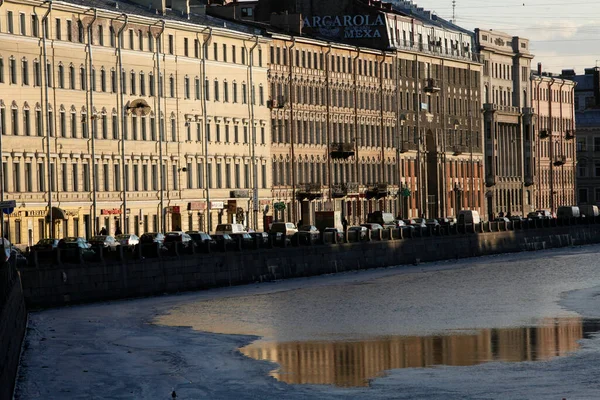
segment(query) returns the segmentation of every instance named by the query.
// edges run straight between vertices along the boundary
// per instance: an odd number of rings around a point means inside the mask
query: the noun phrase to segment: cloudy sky
[[[522,36],[531,39],[531,50],[536,57],[532,66],[542,61],[544,71],[559,72],[563,69],[575,69],[577,73],[583,73],[584,67],[600,66],[600,0],[507,0],[503,1],[481,0],[456,0],[456,23],[464,28],[471,29],[477,28],[498,30],[517,36]],[[426,9],[434,11],[442,18],[452,19],[452,0],[416,0],[415,3]]]

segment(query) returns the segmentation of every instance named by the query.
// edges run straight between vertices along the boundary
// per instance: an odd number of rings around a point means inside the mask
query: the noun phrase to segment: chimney
[[[537,65],[537,73],[540,77],[542,74],[542,64],[540,61]]]

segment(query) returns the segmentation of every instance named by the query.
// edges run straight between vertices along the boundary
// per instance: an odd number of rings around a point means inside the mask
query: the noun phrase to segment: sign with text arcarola
[[[381,38],[382,34],[380,28],[385,25],[383,16],[380,14],[375,15],[350,15],[334,16],[332,15],[305,17],[303,21],[304,28],[312,29],[313,33],[317,33],[325,37],[331,38],[354,39],[377,38]]]

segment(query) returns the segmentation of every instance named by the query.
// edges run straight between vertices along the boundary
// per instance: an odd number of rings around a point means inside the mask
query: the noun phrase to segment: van
[[[375,223],[380,225],[384,227],[389,227],[389,226],[393,227],[397,226],[393,214],[380,211],[374,211],[376,212],[369,213],[367,217],[367,223]]]
[[[573,206],[562,206],[557,208],[557,218],[561,219],[562,218],[579,218],[581,215],[579,207]]]
[[[590,217],[596,217],[600,214],[598,206],[594,205],[580,205],[579,208],[581,216]]]
[[[285,233],[286,236],[291,236],[298,232],[298,230],[295,224],[290,222],[273,222],[270,229],[270,233]]]
[[[243,233],[247,233],[243,225],[241,224],[220,224],[216,226],[215,234],[230,234]]]
[[[461,225],[468,224],[466,225],[475,224],[479,224],[481,221],[478,211],[472,210],[460,210],[458,216],[458,224]]]

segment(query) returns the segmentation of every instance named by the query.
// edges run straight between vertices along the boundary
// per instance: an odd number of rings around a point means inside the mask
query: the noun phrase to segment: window
[[[600,152],[600,137],[594,137],[594,152]]]
[[[11,11],[7,11],[7,30],[10,34],[14,33],[13,16],[13,12]]]
[[[209,81],[207,77],[205,80],[204,90],[205,92],[205,100],[210,100],[210,94]]]
[[[59,116],[60,114],[59,120],[60,118],[60,136],[64,138],[66,138],[67,127],[66,124],[67,124],[66,119],[66,114],[64,111],[60,111]]]
[[[170,34],[169,36],[168,34],[168,53],[172,55],[174,54],[174,36]]]
[[[189,56],[189,51],[188,46],[189,48],[188,38],[184,38],[184,56],[187,57]]]
[[[173,185],[173,190],[177,190],[179,189],[178,180],[178,170],[177,165],[172,165],[172,169]]]
[[[17,80],[16,61],[12,56],[9,61],[9,67],[10,83],[13,84],[17,84]]]
[[[66,28],[67,34],[67,40],[70,42],[72,42],[72,22],[71,20],[67,20],[67,24]]]
[[[120,166],[119,164],[115,164],[114,166],[113,164],[113,190],[116,191],[121,191],[121,179]]]
[[[579,192],[579,202],[580,204],[584,204],[588,203],[588,189],[586,188],[580,188],[578,192]]]
[[[15,192],[21,192],[21,186],[20,167],[20,163],[18,162],[14,162],[13,165],[13,185]]]
[[[214,83],[214,100],[215,102],[219,101],[219,84],[217,80],[215,80]]]
[[[116,45],[115,41],[116,35],[114,28],[111,25],[109,28],[109,32],[110,46],[114,48]]]
[[[84,29],[83,24],[81,20],[78,20],[77,23],[78,41],[80,43],[84,43],[85,39],[84,38]]]
[[[79,191],[78,166],[77,164],[72,164],[72,188],[73,192],[77,192]]]
[[[134,164],[133,167],[133,187],[134,191],[138,191],[140,190],[139,183],[139,166],[138,164]]]
[[[235,82],[233,82],[232,87],[233,99],[233,103],[237,103],[238,102],[237,91],[237,83]]]
[[[22,62],[22,84],[27,86],[28,84],[29,86],[29,80],[28,61],[25,59],[23,59]]]
[[[243,104],[247,104],[247,88],[245,83],[242,83],[241,89],[242,93],[242,102]]]
[[[99,44],[100,46],[104,46],[104,38],[103,27],[104,26],[100,25],[98,27],[98,38]]]
[[[0,83],[4,83],[5,82],[4,77],[4,63],[3,58],[0,57]]]
[[[103,67],[101,70],[100,80],[101,82],[101,90],[102,92],[106,92],[107,91],[106,80],[106,72]]]
[[[132,95],[135,95],[136,93],[136,73],[133,71],[131,71],[130,74],[130,91]]]
[[[43,163],[38,163],[37,166],[37,175],[38,191],[43,193],[46,189],[45,180],[45,164]]]
[[[33,174],[32,168],[32,164],[30,162],[26,162],[25,165],[25,191],[28,192],[33,192],[33,188],[32,181],[33,183],[33,178],[32,174]]]
[[[185,76],[184,79],[184,98],[186,99],[190,99],[190,80],[188,76]]]
[[[200,100],[200,80],[199,78],[195,78],[195,98],[196,100]]]
[[[33,14],[31,17],[31,22],[32,36],[35,37],[39,37],[39,28],[38,19],[37,15]],[[47,26],[45,28],[46,38],[48,37]],[[59,32],[61,31],[59,30],[58,30]]]
[[[81,90],[86,90],[86,82],[87,78],[86,71],[84,67],[80,67],[80,86]]]
[[[61,27],[61,20],[58,18],[56,18],[55,23],[55,34],[56,40],[61,40],[61,34],[62,36]]]
[[[15,136],[19,135],[18,113],[18,109],[14,106],[11,110],[11,120],[12,132]]]
[[[64,75],[64,67],[61,63],[58,67],[58,82],[59,88],[63,89],[65,88]]]
[[[71,138],[76,138],[77,136],[77,117],[75,112],[71,112],[71,123],[70,121],[71,129]]]
[[[177,133],[176,124],[176,120],[175,118],[171,118],[171,131],[172,141],[175,142],[177,141]]]
[[[175,86],[174,77],[170,75],[169,82],[170,97],[173,98],[175,97]]]

